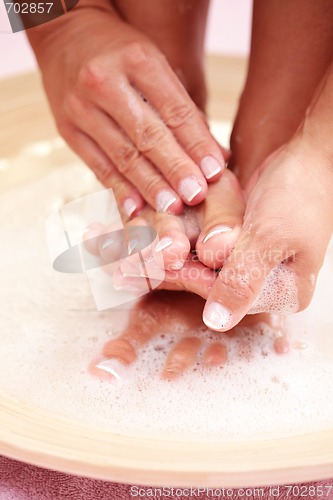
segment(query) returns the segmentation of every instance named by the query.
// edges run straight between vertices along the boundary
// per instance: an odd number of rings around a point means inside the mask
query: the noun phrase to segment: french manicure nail
[[[138,245],[138,240],[136,239],[132,240],[131,239],[128,243],[128,253],[130,256]]]
[[[169,237],[164,237],[158,242],[155,248],[155,251],[158,252],[159,252],[167,248],[173,243],[173,239]]]
[[[162,212],[167,213],[167,212],[170,207],[177,199],[170,191],[166,190],[161,190],[158,194],[156,198],[156,209],[158,212]]]
[[[222,169],[217,160],[212,156],[208,155],[203,158],[200,163],[200,167],[206,179],[210,179],[219,173]]]
[[[202,188],[199,183],[197,179],[194,177],[187,177],[181,180],[179,187],[179,192],[184,199],[189,202],[190,202],[201,192]]]
[[[124,201],[123,206],[123,210],[125,214],[129,217],[133,214],[137,207],[135,202],[132,198],[128,198]]]
[[[126,366],[115,359],[102,359],[97,365],[96,363],[96,367],[111,374],[112,375],[118,380],[120,380],[124,374],[126,370]]]
[[[206,306],[203,313],[203,320],[206,325],[210,328],[214,330],[221,330],[227,328],[231,320],[232,316],[231,312],[226,308],[222,305],[216,302],[212,302]]]
[[[226,233],[232,231],[233,229],[232,227],[228,226],[220,226],[218,227],[217,227],[208,233],[204,239],[203,238],[203,243],[205,243],[210,239],[215,236],[222,233]]]
[[[111,238],[107,238],[104,242],[102,246],[102,249],[105,250],[105,249],[110,247],[111,246],[115,243],[115,239],[110,237]]]
[[[170,265],[169,268],[172,270],[176,270],[176,271],[181,269],[184,265],[184,261],[176,261],[176,262]]]

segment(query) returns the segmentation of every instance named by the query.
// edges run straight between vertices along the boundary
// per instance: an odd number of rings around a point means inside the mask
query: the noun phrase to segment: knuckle
[[[137,149],[143,153],[148,153],[158,148],[163,140],[165,133],[165,127],[161,124],[155,123],[145,125],[138,133],[137,136]]]
[[[112,172],[112,169],[111,164],[105,161],[97,161],[91,163],[90,168],[96,176],[99,181],[104,185],[107,181],[110,182],[110,180]]]
[[[281,260],[283,260],[285,254],[290,248],[291,243],[293,239],[292,235],[289,232],[285,221],[278,218],[269,217],[271,218],[254,222],[251,232],[253,232],[254,238],[257,243],[257,247],[260,249],[266,250],[281,251]]]
[[[177,104],[169,106],[165,110],[165,120],[167,125],[171,128],[177,128],[182,126],[194,119],[196,114],[194,107],[187,103],[180,103],[182,104]]]
[[[76,116],[82,116],[85,112],[86,109],[84,104],[80,98],[75,94],[74,93],[70,93],[65,97],[64,102],[64,110],[66,114],[66,115],[71,116],[74,114]]]
[[[98,60],[92,59],[85,64],[79,71],[78,80],[79,85],[85,87],[83,88],[88,88],[97,89],[101,87],[105,84],[107,77],[105,70]]]
[[[146,63],[148,59],[150,59],[152,51],[150,44],[143,41],[135,41],[127,43],[123,50],[123,61],[127,64],[131,66],[139,66]]]
[[[155,174],[156,175],[148,176],[144,186],[144,190],[145,196],[152,199],[161,188],[159,175]]]
[[[222,286],[223,290],[222,289],[223,295],[227,294],[227,295],[233,302],[240,303],[249,302],[255,295],[255,291],[247,274],[245,271],[243,272],[238,268],[230,267],[230,268],[222,270],[219,276],[220,285]]]
[[[115,161],[117,165],[118,169],[122,174],[127,175],[131,173],[135,167],[135,165],[140,156],[140,155],[137,149],[131,145],[125,145],[118,149],[115,154]]]

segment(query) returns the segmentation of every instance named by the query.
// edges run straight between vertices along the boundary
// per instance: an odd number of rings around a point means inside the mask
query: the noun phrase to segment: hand
[[[210,290],[217,277],[215,270],[220,268],[235,244],[240,232],[245,208],[243,196],[236,177],[227,169],[223,176],[215,183],[210,186],[206,200],[197,207],[188,208],[185,214],[181,216],[175,216],[167,214],[156,214],[152,209],[147,207],[141,215],[130,222],[128,226],[135,226],[153,225],[159,237],[159,241],[153,245],[142,251],[143,258],[150,262],[151,257],[155,257],[155,261],[161,261],[159,257],[162,253],[165,272],[165,281],[158,287],[170,290],[184,290],[193,292],[207,299]],[[90,253],[101,256],[104,263],[118,261],[121,245],[107,234],[113,228],[105,228],[94,225],[85,233],[86,247]],[[146,289],[146,279],[141,277],[142,267],[138,254],[134,253],[129,258],[121,260],[118,272],[114,273],[114,265],[110,265],[110,272],[113,276],[113,283],[120,288],[135,290]],[[149,278],[154,278],[154,269],[149,268]],[[196,249],[196,255],[190,252]],[[103,266],[107,270],[109,266]]]
[[[108,380],[116,379],[126,375],[126,369],[136,361],[142,349],[157,338],[161,336],[161,348],[167,346],[166,358],[162,372],[161,377],[167,380],[175,380],[199,363],[205,368],[221,367],[228,361],[228,346],[232,343],[236,358],[241,357],[250,360],[253,355],[252,348],[253,337],[244,334],[243,326],[247,331],[259,324],[266,324],[273,334],[272,350],[279,354],[285,352],[288,348],[287,340],[280,327],[269,315],[259,315],[255,317],[247,317],[240,326],[224,337],[205,328],[202,322],[202,310],[205,302],[194,294],[178,293],[175,301],[175,295],[167,292],[156,292],[141,299],[130,312],[127,327],[118,337],[107,342],[103,348],[103,356],[92,361],[90,369],[93,375]],[[168,339],[167,332],[173,332],[174,339]]]
[[[207,326],[216,331],[225,331],[234,327],[247,313],[272,312],[283,314],[300,311],[307,307],[312,297],[317,276],[322,264],[333,227],[332,193],[333,189],[333,173],[326,157],[319,148],[312,148],[310,143],[297,136],[291,142],[269,157],[253,176],[247,188],[247,201],[243,227],[233,251],[226,261],[211,290],[203,314],[203,319]]]
[[[45,89],[60,132],[71,147],[87,163],[106,186],[113,188],[118,202],[124,214],[129,217],[142,209],[145,200],[158,211],[181,213],[184,204],[195,205],[205,198],[207,187],[206,180],[215,181],[225,166],[222,150],[211,135],[204,119],[162,54],[144,35],[121,20],[111,8],[102,9],[84,8],[79,5],[67,16],[53,23],[53,30],[48,32],[35,49],[42,72]]]

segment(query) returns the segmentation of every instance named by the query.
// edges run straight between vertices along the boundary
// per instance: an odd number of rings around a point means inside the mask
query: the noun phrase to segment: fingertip
[[[186,205],[193,206],[198,204],[204,200],[206,196],[207,192],[207,183],[204,177],[200,178],[193,176],[189,176],[184,178],[180,181],[178,190],[179,194]]]
[[[162,213],[171,214],[177,215],[181,213],[183,209],[183,202],[175,192],[166,189],[162,189],[164,190],[159,191],[155,199],[155,208],[158,213]]]
[[[121,212],[129,219],[133,218],[134,217],[143,209],[145,205],[145,201],[144,200],[139,194],[134,193],[130,195],[132,196],[127,197],[121,201]]]
[[[242,227],[238,226],[220,225],[214,227],[209,230],[202,233],[199,237],[196,245],[196,249],[199,259],[207,266],[214,269],[220,268],[231,253],[236,243]]]
[[[231,311],[223,305],[215,301],[211,301],[206,303],[203,312],[203,321],[207,327],[212,330],[221,332],[226,331],[230,329],[234,326],[232,320],[233,320],[233,316]]]
[[[207,182],[213,182],[217,180],[221,175],[225,167],[225,161],[223,157],[219,162],[214,156],[208,155],[202,159],[200,163],[200,167],[204,175]]]
[[[91,255],[99,256],[99,236],[106,232],[106,226],[103,224],[98,222],[94,222],[89,224],[85,230],[82,237],[83,241],[84,247]]]

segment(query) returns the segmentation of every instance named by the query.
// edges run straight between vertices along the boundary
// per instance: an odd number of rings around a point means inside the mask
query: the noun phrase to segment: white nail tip
[[[230,232],[234,229],[233,228],[229,226],[220,226],[220,227],[215,229],[207,234],[205,238],[203,239],[203,243],[205,243],[210,239],[215,236],[219,234]]]
[[[204,157],[201,162],[200,165],[202,171],[207,179],[209,179],[220,173],[222,169],[217,160],[212,156],[208,155],[208,156]]]
[[[197,190],[192,193],[193,194],[186,199],[190,202],[201,192],[202,188],[200,186]]]
[[[169,247],[173,242],[172,238],[168,237],[164,237],[166,238],[162,238],[157,244],[154,251],[159,252]]]
[[[129,217],[133,214],[137,207],[136,204],[133,199],[129,198],[125,200],[123,204],[123,209],[126,215]]]
[[[176,262],[171,265],[170,264],[170,269],[172,270],[176,270],[176,271],[181,269],[184,265],[184,262],[182,261],[178,261]]]
[[[204,308],[203,319],[205,325],[214,330],[222,330],[226,328],[230,323],[232,316],[231,312],[226,308],[220,304],[216,302],[212,302]]]
[[[186,201],[191,202],[202,190],[202,188],[197,180],[193,177],[186,177],[186,178],[182,180],[179,186],[179,191],[182,196],[182,197],[186,199]]]
[[[115,242],[114,238],[109,238],[103,243],[102,248],[103,250],[113,245]]]
[[[205,174],[205,178],[209,180],[210,179],[216,175],[221,172],[221,168],[219,166],[217,169],[213,171],[208,174]]]
[[[159,192],[156,198],[156,209],[158,212],[162,212],[166,213],[167,211],[173,203],[177,201],[177,198],[170,192],[166,190]]]
[[[125,370],[125,365],[114,359],[107,359],[100,361],[96,366],[97,368],[102,370],[112,375],[118,380],[120,380]]]

